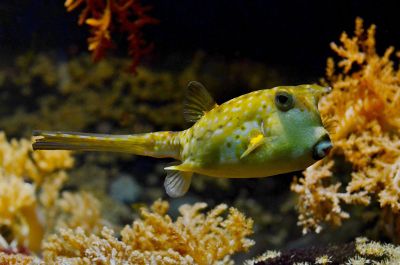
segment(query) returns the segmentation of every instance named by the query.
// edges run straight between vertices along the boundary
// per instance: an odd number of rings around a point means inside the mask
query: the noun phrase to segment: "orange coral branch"
[[[138,0],[66,0],[65,5],[68,12],[72,11],[82,6],[85,6],[79,17],[78,24],[81,25],[85,23],[91,27],[91,35],[88,39],[88,48],[92,53],[93,60],[97,61],[104,57],[106,51],[114,47],[111,34],[116,31],[127,35],[128,47],[128,53],[132,59],[131,71],[135,70],[143,55],[147,54],[152,49],[152,45],[148,45],[144,40],[141,31],[144,26],[157,23],[159,21],[146,14],[151,8],[147,6],[143,7]]]
[[[319,230],[321,221],[339,225],[342,220],[350,216],[342,210],[341,204],[359,204],[368,205],[374,199],[379,202],[381,207],[389,208],[393,213],[398,213],[400,209],[400,115],[400,70],[396,67],[390,57],[394,52],[394,47],[389,47],[382,56],[377,53],[375,47],[375,25],[370,26],[368,30],[364,30],[362,19],[357,18],[354,36],[350,37],[344,32],[340,39],[340,44],[331,43],[331,48],[341,58],[337,63],[332,59],[328,59],[326,72],[327,82],[333,89],[330,94],[321,99],[319,107],[323,120],[334,120],[338,122],[333,130],[331,137],[335,146],[325,164],[319,163],[308,169],[304,172],[305,178],[294,182],[291,188],[301,196],[298,208],[300,213],[299,222],[305,229],[312,228]],[[342,184],[337,182],[331,177],[335,171],[330,165],[338,155],[344,156],[346,160],[352,164],[353,170],[350,175],[351,180],[347,185],[346,190],[342,192],[337,188]],[[322,181],[322,179],[329,180],[331,184]]]

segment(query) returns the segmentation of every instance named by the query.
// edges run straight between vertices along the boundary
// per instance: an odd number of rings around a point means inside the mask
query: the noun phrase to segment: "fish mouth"
[[[328,135],[326,133],[325,135],[321,137],[319,141],[313,146],[312,153],[312,157],[314,160],[318,160],[322,159],[327,156],[333,147],[332,143]]]

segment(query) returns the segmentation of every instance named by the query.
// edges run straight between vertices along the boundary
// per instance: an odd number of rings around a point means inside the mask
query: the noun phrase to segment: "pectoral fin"
[[[190,186],[193,173],[192,172],[188,172],[175,170],[167,170],[167,174],[166,178],[164,182],[164,185],[166,192],[169,196],[174,198],[183,196],[188,190]]]
[[[264,135],[260,132],[258,133],[257,133],[252,136],[251,136],[248,147],[247,148],[243,154],[241,155],[240,159],[241,159],[245,157],[257,148],[263,144],[264,144],[265,140],[265,139]]]

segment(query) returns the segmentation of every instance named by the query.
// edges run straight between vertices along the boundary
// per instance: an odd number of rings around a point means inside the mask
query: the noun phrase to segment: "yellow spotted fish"
[[[270,176],[304,169],[327,155],[332,146],[327,130],[323,126],[317,106],[319,98],[331,89],[315,85],[283,86],[253,92],[240,96],[218,106],[201,83],[193,81],[189,83],[184,106],[184,113],[186,121],[195,122],[191,128],[177,132],[170,131],[128,135],[115,135],[59,132],[35,131],[34,150],[70,150],[123,152],[160,158],[170,157],[180,161],[180,163],[166,168],[167,174],[164,184],[167,194],[172,197],[180,197],[188,191],[193,173],[216,177],[233,178],[250,178]]]

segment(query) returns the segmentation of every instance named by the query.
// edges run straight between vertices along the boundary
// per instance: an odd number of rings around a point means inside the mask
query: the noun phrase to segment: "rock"
[[[126,203],[132,203],[136,201],[139,197],[141,193],[142,188],[141,187],[134,178],[133,176],[126,174],[122,174],[113,181],[110,188],[110,196],[114,199],[121,202]]]

